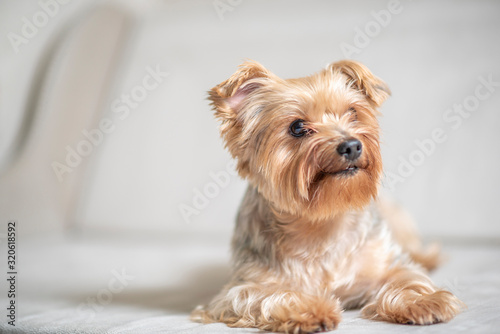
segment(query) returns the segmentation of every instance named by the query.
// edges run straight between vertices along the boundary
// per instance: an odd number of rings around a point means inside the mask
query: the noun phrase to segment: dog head
[[[376,196],[382,169],[379,141],[378,108],[391,93],[385,83],[376,77],[363,65],[357,62],[345,60],[328,65],[324,70],[310,76],[296,79],[281,79],[256,62],[247,61],[227,80],[210,90],[209,95],[216,116],[221,122],[220,130],[226,146],[237,162],[237,168],[240,175],[248,180],[272,205],[275,210],[294,215],[307,216],[312,220],[328,219],[338,213],[361,208],[369,203]]]

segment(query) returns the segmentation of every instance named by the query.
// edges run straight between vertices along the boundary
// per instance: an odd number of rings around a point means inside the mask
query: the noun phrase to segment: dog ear
[[[328,65],[327,70],[334,71],[338,71],[348,76],[352,80],[352,84],[359,90],[362,91],[378,108],[391,94],[390,90],[385,82],[373,75],[367,67],[358,62],[350,60],[342,60]]]
[[[216,86],[209,91],[209,99],[214,110],[216,118],[221,121],[220,132],[225,142],[225,145],[233,157],[238,159],[237,169],[242,177],[247,177],[249,169],[248,159],[243,158],[244,152],[246,148],[246,141],[242,138],[243,124],[250,111],[258,109],[258,99],[247,98],[251,95],[256,93],[271,77],[275,78],[274,75],[257,62],[247,61],[240,65],[237,71],[227,80]]]
[[[236,119],[240,110],[241,110],[247,96],[263,85],[264,80],[268,78],[272,75],[268,70],[258,63],[253,61],[247,61],[240,65],[238,69],[230,78],[216,86],[209,91],[209,99],[215,111],[215,116],[224,122]]]

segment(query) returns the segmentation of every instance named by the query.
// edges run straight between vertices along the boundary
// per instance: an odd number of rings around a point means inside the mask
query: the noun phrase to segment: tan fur
[[[391,231],[393,238],[398,244],[402,246],[404,252],[408,253],[413,261],[421,265],[428,270],[434,270],[442,261],[440,254],[440,250],[438,244],[433,244],[424,249],[413,219],[410,216],[406,211],[395,203],[388,200],[379,198],[377,202],[381,215],[384,217]]]
[[[376,200],[382,168],[379,144],[378,108],[390,94],[386,84],[375,76],[362,64],[346,60],[329,65],[322,71],[306,78],[282,80],[256,62],[245,62],[234,75],[210,91],[210,99],[221,124],[221,134],[229,151],[237,161],[238,173],[250,183],[239,212],[232,242],[232,279],[206,307],[199,306],[192,314],[193,320],[205,322],[223,322],[232,327],[255,327],[265,330],[296,333],[335,329],[340,321],[343,308],[364,307],[362,313],[364,317],[402,323],[425,324],[451,320],[464,304],[451,294],[435,287],[424,272],[438,265],[437,250],[422,250],[420,239],[407,215],[388,201]],[[337,152],[337,146],[348,138],[358,139],[362,144],[362,154],[352,162]],[[305,136],[293,137],[288,128],[297,119],[304,120]],[[353,173],[342,172],[347,168],[357,167]]]

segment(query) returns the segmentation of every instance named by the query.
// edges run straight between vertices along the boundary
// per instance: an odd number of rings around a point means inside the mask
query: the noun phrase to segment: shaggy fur
[[[227,80],[212,89],[209,94],[216,116],[221,123],[220,131],[228,150],[237,161],[238,173],[250,183],[239,212],[232,242],[232,279],[209,305],[197,308],[192,315],[193,320],[205,322],[222,322],[232,327],[256,327],[264,330],[296,333],[335,329],[340,320],[342,309],[362,307],[363,317],[400,323],[425,324],[448,321],[459,312],[464,304],[449,292],[437,289],[426,275],[426,269],[433,269],[438,263],[438,251],[434,249],[424,251],[411,221],[402,210],[390,203],[376,199],[382,170],[379,142],[378,108],[390,94],[388,87],[362,64],[352,61],[340,61],[309,77],[282,80],[257,63],[249,61],[241,65],[237,72]],[[357,139],[362,143],[361,155],[355,159],[349,159],[336,149],[348,139]],[[301,136],[292,136],[291,125],[298,120],[302,120]]]

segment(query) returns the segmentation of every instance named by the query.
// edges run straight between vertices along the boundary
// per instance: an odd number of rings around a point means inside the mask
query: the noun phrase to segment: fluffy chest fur
[[[384,221],[380,218],[377,205],[373,203],[367,210],[349,212],[331,220],[319,222],[308,222],[304,219],[290,218],[285,214],[274,211],[272,205],[260,195],[256,189],[250,186],[246,194],[238,219],[233,240],[234,266],[236,276],[247,277],[253,271],[259,281],[264,277],[273,283],[287,282],[312,294],[327,293],[337,295],[347,307],[357,306],[361,302],[374,290],[371,284],[374,277],[381,277],[390,263],[400,254],[400,249],[392,242],[390,233]]]

